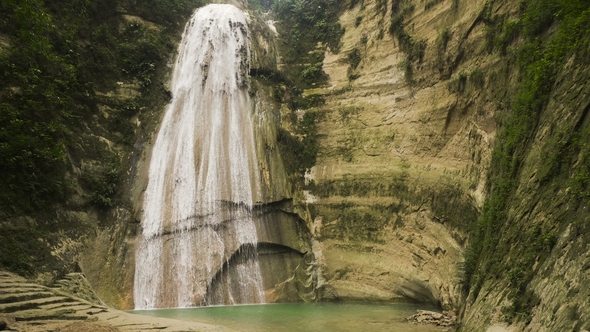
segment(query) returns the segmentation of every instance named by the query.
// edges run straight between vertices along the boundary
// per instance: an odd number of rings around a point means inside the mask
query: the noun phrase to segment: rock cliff
[[[282,241],[305,255],[305,263],[314,267],[311,287],[325,300],[374,301],[416,300],[459,311],[459,331],[481,331],[508,325],[516,331],[589,331],[588,271],[590,160],[588,63],[590,13],[584,1],[521,0],[348,0],[339,6],[337,26],[328,15],[311,26],[326,27],[327,41],[299,50],[303,63],[291,63],[284,52],[293,40],[309,37],[286,29],[282,21],[252,13],[253,76],[250,89],[261,134],[256,140],[267,195],[280,202],[267,212],[308,226],[298,232],[311,237],[311,244]],[[32,212],[26,203],[39,197],[14,197],[4,188],[0,223],[3,267],[35,278],[47,285],[69,273],[83,271],[103,301],[123,309],[131,305],[135,242],[140,212],[137,207],[143,190],[150,143],[169,95],[166,75],[182,24],[171,12],[143,8],[141,4],[112,0],[108,10],[89,1],[90,21],[66,21],[69,12],[45,6],[61,29],[67,27],[80,42],[67,45],[67,36],[43,30],[60,56],[93,85],[78,96],[89,107],[63,123],[71,129],[57,145],[64,150],[48,169],[49,184],[64,185],[59,197],[40,197],[51,202]],[[15,45],[20,26],[9,24],[23,8],[10,1],[3,2],[0,23],[0,65],[17,73],[19,66]],[[35,95],[14,75],[0,84],[3,107]],[[307,282],[307,271],[294,279],[287,275],[275,275],[272,298],[296,299],[300,294],[280,281]],[[291,13],[312,1],[284,1]],[[250,8],[267,9],[272,1],[250,1]],[[2,124],[18,124],[6,116],[18,113],[9,107],[3,114]],[[181,1],[184,15],[201,1]],[[3,149],[12,145],[8,139],[12,126],[2,132]],[[5,158],[2,168],[14,170],[14,159]],[[45,102],[62,105],[61,96]],[[25,78],[36,78],[37,71],[27,71]],[[281,47],[273,42],[275,25]],[[294,77],[293,70],[303,68],[301,77]],[[38,187],[36,182],[15,193]],[[333,6],[335,1],[325,0],[322,5]],[[106,73],[100,79],[89,72]],[[21,148],[2,151],[18,154]],[[80,60],[66,51],[78,52]],[[96,30],[85,31],[84,23]],[[294,157],[282,152],[289,148]],[[246,8],[243,1],[232,2]],[[60,70],[49,81],[63,74]]]
[[[492,95],[506,93],[506,87],[479,75],[501,65],[499,57],[482,53],[484,24],[477,22],[485,2],[454,7],[450,1],[438,3],[429,8],[418,2],[404,1],[397,10],[404,12],[403,27],[415,42],[424,45],[420,58],[410,60],[392,29],[393,4],[379,1],[363,1],[344,12],[339,20],[345,30],[338,53],[326,51],[323,67],[329,78],[323,86],[306,90],[306,94],[323,96],[325,104],[307,111],[320,113],[318,124],[319,145],[317,163],[306,176],[306,197],[301,199],[311,212],[311,228],[322,247],[329,282],[340,298],[349,300],[384,301],[407,298],[441,305],[446,308],[457,308],[460,302],[459,267],[463,259],[467,225],[475,222],[484,199],[485,175],[489,162],[496,129],[493,117],[496,110]],[[353,68],[350,58],[354,54],[358,59]]]
[[[298,198],[323,255],[327,280],[339,298],[350,300],[391,300],[402,298],[433,302],[447,308],[461,308],[460,331],[479,331],[511,324],[513,329],[531,331],[588,330],[588,303],[583,280],[587,279],[588,189],[588,95],[584,84],[589,66],[585,58],[587,8],[576,3],[562,6],[548,1],[525,1],[519,4],[506,1],[348,1],[339,20],[345,30],[338,52],[327,49],[322,65],[328,80],[304,91],[307,96],[325,100],[325,104],[301,112],[315,113],[319,140],[317,163],[307,174]]]

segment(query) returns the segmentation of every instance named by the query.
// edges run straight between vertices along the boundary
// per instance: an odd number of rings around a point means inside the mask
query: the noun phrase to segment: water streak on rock
[[[135,307],[139,309],[193,306],[207,304],[259,303],[265,300],[256,252],[239,261],[227,278],[228,289],[215,297],[207,294],[211,282],[236,251],[253,246],[257,243],[257,235],[252,216],[252,206],[261,199],[261,185],[256,154],[252,112],[253,106],[248,93],[250,57],[248,27],[245,13],[231,5],[209,5],[196,11],[185,30],[172,78],[173,99],[167,109],[153,147],[149,169],[149,180],[144,198],[142,227],[137,248],[134,295]]]

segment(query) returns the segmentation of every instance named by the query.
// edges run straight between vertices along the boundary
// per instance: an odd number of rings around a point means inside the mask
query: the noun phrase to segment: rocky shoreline
[[[430,325],[434,325],[447,328],[443,331],[452,331],[456,325],[457,321],[457,316],[455,312],[449,311],[438,312],[423,310],[417,310],[417,313],[407,318],[407,321],[412,322],[418,324]]]
[[[84,276],[78,273],[68,275],[50,287],[41,285],[9,272],[0,271],[0,331],[37,332],[115,332],[138,331],[166,331],[170,332],[191,331],[224,332],[232,330],[222,326],[139,315],[128,313],[110,308],[100,302],[93,293]]]
[[[225,332],[231,330],[223,326],[212,325],[194,322],[190,322],[132,314],[107,307],[95,296],[83,275],[78,273],[68,275],[50,287],[41,285],[9,272],[0,271],[0,331],[37,332],[114,332],[137,331],[166,331],[170,332],[191,331],[206,331]],[[452,331],[456,325],[457,317],[455,313],[451,311],[436,312],[418,309],[417,313],[407,318],[408,322],[438,326],[444,328],[444,331]]]

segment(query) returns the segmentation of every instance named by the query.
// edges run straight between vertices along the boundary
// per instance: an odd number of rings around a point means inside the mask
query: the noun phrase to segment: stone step
[[[42,331],[53,332],[61,331],[61,329],[56,329],[56,326],[66,326],[70,325],[75,321],[85,321],[83,320],[65,320],[57,319],[55,320],[37,320],[23,321],[20,323],[26,323],[26,326],[34,327],[35,331],[40,331],[38,330],[43,329]],[[26,330],[8,330],[8,332],[26,332]]]
[[[14,317],[15,321],[20,322],[31,322],[52,321],[61,320],[65,321],[80,320],[87,320],[88,316],[87,315],[71,314],[56,313],[52,313],[45,311],[41,314],[16,316]]]
[[[70,282],[70,280],[61,279],[56,281],[55,280],[54,285],[64,286],[68,286]]]
[[[23,310],[12,314],[12,316],[21,320],[29,320],[33,318],[41,320],[43,319],[38,317],[43,317],[48,316],[55,317],[67,315],[71,315],[76,314],[76,311],[71,309],[59,309],[55,310],[35,309],[30,309],[26,310]]]
[[[75,306],[84,306],[88,308],[92,306],[78,301],[72,301],[74,302],[69,302],[53,303],[40,306],[40,308],[47,310],[51,310],[65,308],[69,308]]]
[[[52,321],[29,321],[28,324],[34,326],[41,326],[49,324],[47,323],[52,323],[57,322],[54,320]]]
[[[83,311],[89,311],[94,308],[90,305],[85,304],[78,302],[65,302],[67,303],[50,304],[52,305],[41,306],[40,309],[47,310],[62,310],[66,309],[69,310],[73,310],[82,312]]]
[[[0,313],[11,313],[24,310],[35,309],[45,305],[56,303],[75,302],[75,300],[71,298],[62,296],[53,296],[51,297],[31,300],[19,302],[3,304],[0,304]]]
[[[8,282],[10,283],[0,283],[0,291],[4,292],[16,289],[20,289],[39,290],[46,290],[46,287],[34,284],[20,282],[16,282],[12,283]]]
[[[16,295],[24,293],[41,292],[45,292],[50,291],[49,289],[45,288],[0,288],[0,296]]]
[[[5,279],[18,279],[25,280],[24,278],[13,273],[12,273],[5,271],[0,271],[0,280]]]
[[[30,292],[8,293],[0,294],[0,304],[5,304],[9,303],[20,302],[37,299],[51,297],[55,295],[50,292],[44,291],[38,292],[34,292],[28,291]]]

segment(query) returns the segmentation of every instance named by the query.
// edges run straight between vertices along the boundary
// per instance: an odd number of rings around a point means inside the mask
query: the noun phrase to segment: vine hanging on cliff
[[[519,231],[518,240],[528,244],[519,247],[503,242],[502,235],[512,231],[508,210],[518,184],[523,162],[535,136],[542,114],[546,108],[553,90],[556,77],[568,58],[587,59],[585,54],[590,46],[590,4],[586,1],[524,0],[520,17],[514,20],[507,20],[492,15],[492,1],[488,2],[483,14],[484,21],[488,26],[487,30],[488,50],[497,50],[504,54],[513,54],[522,74],[517,94],[501,128],[492,156],[489,194],[476,228],[472,233],[466,257],[463,280],[470,299],[475,299],[486,280],[498,280],[509,270],[509,299],[513,302],[502,310],[507,321],[529,321],[533,306],[538,302],[528,285],[556,242],[555,233],[537,227],[525,232]],[[572,174],[565,182],[567,186],[576,187],[572,183],[579,179],[578,188],[588,188],[588,168],[573,164],[575,154],[583,159],[590,155],[587,132],[580,121],[568,136],[561,139],[559,144],[549,144],[544,149],[548,149],[547,165],[539,166],[540,191],[560,175],[559,170],[566,166]],[[509,250],[518,252],[518,266],[511,265],[504,257]],[[509,49],[517,40],[518,35],[524,40],[516,47]],[[553,33],[547,34],[547,29],[552,26],[558,27]],[[563,183],[552,182],[556,188],[562,187]],[[564,225],[556,224],[552,228],[558,229]],[[540,38],[540,34],[546,34],[545,39]],[[570,223],[564,220],[559,223]]]
[[[414,62],[422,63],[427,45],[426,40],[415,40],[415,38],[406,31],[404,24],[406,17],[414,11],[415,7],[414,5],[404,0],[394,0],[392,6],[392,17],[390,22],[389,33],[397,38],[400,50],[406,54],[406,59],[399,64],[399,67],[404,70],[405,78],[408,83],[413,83],[414,79]]]

